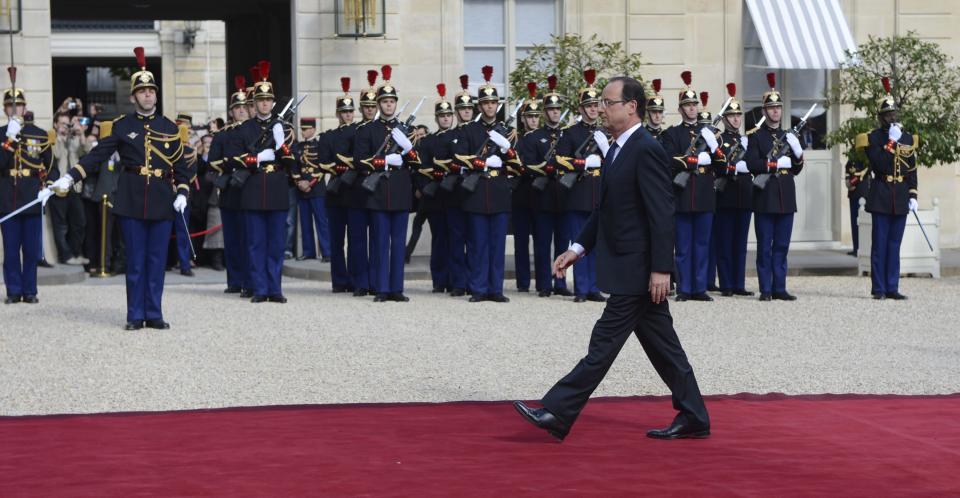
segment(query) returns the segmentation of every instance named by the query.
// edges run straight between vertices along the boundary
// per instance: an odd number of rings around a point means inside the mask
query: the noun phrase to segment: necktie
[[[608,167],[612,165],[616,158],[619,148],[619,143],[615,141],[610,147],[606,156],[610,159],[606,162]]]

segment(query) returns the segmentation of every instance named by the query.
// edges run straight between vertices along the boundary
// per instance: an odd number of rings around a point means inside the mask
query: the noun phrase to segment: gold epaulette
[[[341,154],[336,154],[337,159],[344,164],[351,168],[353,168],[353,158],[351,157],[345,156]]]
[[[566,169],[570,171],[574,171],[575,169],[573,162],[573,158],[568,156],[556,155],[555,160],[559,165]]]

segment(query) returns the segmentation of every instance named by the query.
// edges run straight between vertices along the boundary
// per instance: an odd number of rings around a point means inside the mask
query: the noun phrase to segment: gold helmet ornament
[[[593,86],[596,79],[596,70],[592,69],[586,69],[583,73],[584,79],[587,84],[587,86],[579,90],[579,99],[580,105],[583,105],[591,103],[597,103],[601,100],[600,91]]]
[[[341,88],[344,93],[343,95],[336,98],[336,112],[349,111],[355,111],[354,103],[354,99],[350,96],[349,92],[351,81],[350,77],[340,77]]]
[[[249,70],[251,78],[251,86],[246,88],[246,95],[247,104],[252,105],[255,91],[256,83],[261,80],[260,74],[260,70],[258,66],[254,64]]]
[[[11,87],[5,90],[3,94],[3,105],[14,105],[21,104],[26,105],[25,95],[23,89],[16,87],[16,81],[17,69],[14,65],[7,68],[11,83]]]
[[[782,97],[779,91],[776,90],[776,73],[771,72],[766,74],[767,83],[770,87],[769,91],[763,93],[762,98],[762,108],[775,107],[783,107]]]
[[[273,86],[269,79],[271,64],[268,60],[260,60],[257,65],[259,71],[260,81],[254,81],[254,100],[271,99],[275,99]]]
[[[478,102],[495,101],[500,101],[499,96],[495,86],[491,82],[494,69],[493,66],[486,65],[481,68],[485,83],[479,87],[478,94]]]
[[[898,109],[891,91],[891,85],[888,77],[881,77],[882,84],[886,94],[878,101],[878,108],[877,113],[880,115],[890,112],[898,111]]]
[[[398,99],[397,89],[390,83],[390,81],[392,74],[392,67],[389,65],[383,65],[381,68],[381,75],[383,79],[383,84],[377,88],[376,97],[376,101],[378,102],[383,98],[391,98]]]
[[[708,92],[705,91],[700,93],[700,101],[702,106],[702,110],[698,113],[697,118],[698,124],[712,124],[712,114],[706,110],[709,96]]]
[[[246,82],[246,78],[242,75],[236,75],[234,79],[235,92],[232,93],[230,97],[229,109],[233,109],[239,106],[245,105],[247,101]]]
[[[646,104],[646,110],[664,112],[664,99],[660,93],[661,85],[661,79],[653,79],[651,84],[652,90],[651,94],[648,96]]]
[[[152,88],[156,90],[158,89],[153,73],[146,69],[146,61],[145,52],[143,47],[135,47],[134,50],[138,66],[140,70],[134,73],[131,77],[131,95],[141,88]]]
[[[439,98],[435,104],[435,115],[439,115],[452,114],[454,109],[452,104],[445,99],[446,93],[446,85],[443,83],[438,83],[436,86]]]
[[[726,85],[728,95],[731,99],[729,104],[723,114],[723,116],[734,115],[743,115],[743,110],[742,105],[739,100],[736,99],[736,83],[731,82]]]
[[[551,75],[547,77],[548,91],[544,96],[542,105],[544,109],[557,108],[562,108],[563,106],[562,102],[563,98],[556,90],[557,82],[558,80],[556,75]]]
[[[367,75],[368,87],[361,92],[360,105],[363,106],[375,106],[376,104],[377,91],[376,86],[376,81],[379,74],[376,70],[368,70]]]
[[[531,81],[527,83],[528,97],[522,108],[522,116],[540,116],[542,112],[541,102],[537,98],[537,87],[536,83]]]
[[[456,109],[465,108],[473,108],[474,104],[474,99],[470,94],[468,89],[469,85],[469,77],[466,73],[459,77],[461,91],[457,93],[454,99]]]
[[[699,101],[697,97],[697,93],[691,88],[692,76],[691,71],[683,71],[681,74],[681,78],[685,86],[679,91],[679,106],[683,106],[684,104],[693,103],[699,104]]]

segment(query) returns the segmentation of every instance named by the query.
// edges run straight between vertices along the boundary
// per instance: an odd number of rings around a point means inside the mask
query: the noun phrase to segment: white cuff
[[[574,242],[569,246],[568,250],[570,250],[576,253],[578,257],[582,257],[586,251],[584,247],[578,243]]]

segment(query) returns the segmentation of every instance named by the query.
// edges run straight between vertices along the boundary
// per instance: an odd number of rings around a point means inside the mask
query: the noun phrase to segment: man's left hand
[[[180,213],[183,213],[187,206],[187,198],[182,194],[178,194],[173,204],[174,210]]]
[[[914,212],[918,210],[918,201],[914,198],[910,198],[908,204],[909,209]]]
[[[670,273],[656,272],[651,272],[648,289],[650,293],[652,302],[658,304],[665,300],[669,292],[670,280]]]

